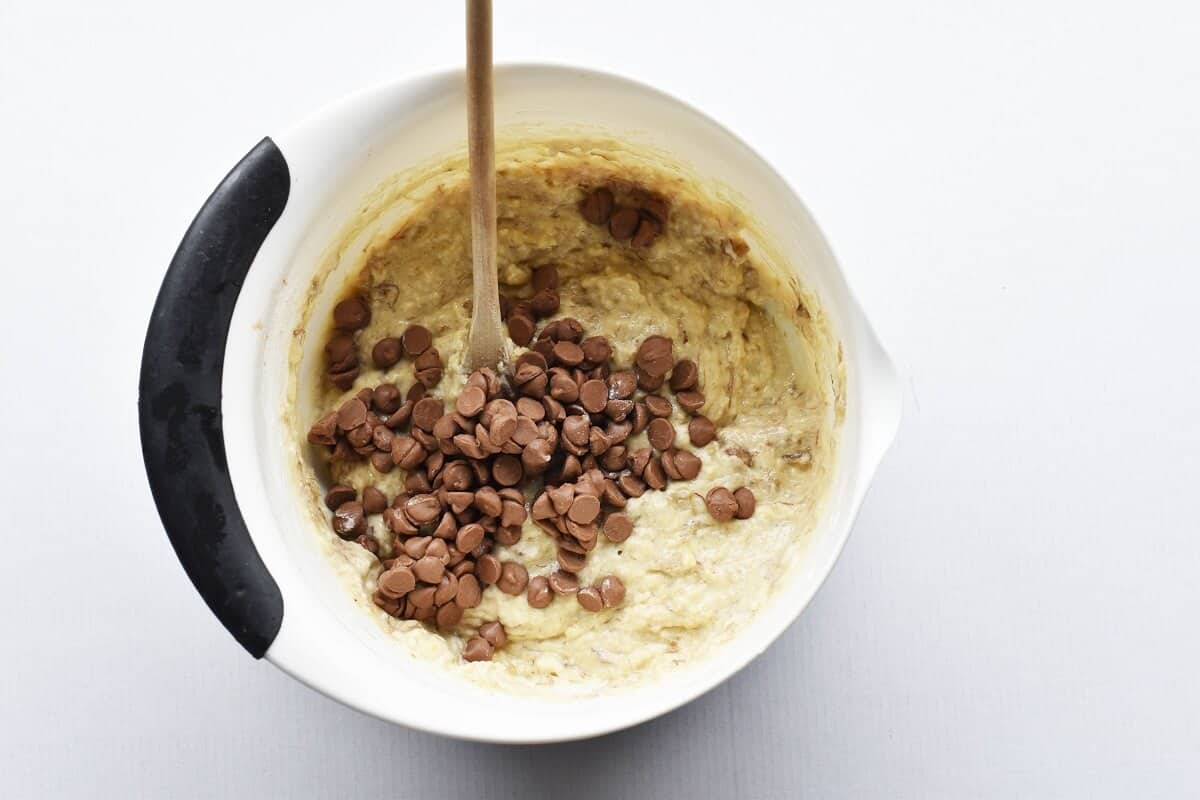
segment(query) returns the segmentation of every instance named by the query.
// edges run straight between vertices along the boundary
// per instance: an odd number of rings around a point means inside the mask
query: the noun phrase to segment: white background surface
[[[364,84],[460,58],[461,3],[70,3],[0,2],[0,435],[0,498],[8,512],[0,574],[0,797],[521,797],[563,793],[572,797],[1186,797],[1200,788],[1200,357],[1200,50],[1200,15],[1194,2],[780,3],[498,3],[497,59],[558,59],[627,73],[679,95],[733,126],[793,180],[825,229],[909,387],[907,417],[840,563],[801,621],[744,673],[679,712],[625,733],[560,747],[516,748],[460,743],[400,729],[342,708],[241,652],[192,590],[161,531],[142,472],[135,417],[137,367],[146,321],[165,266],[194,213],[228,168],[263,135]]]

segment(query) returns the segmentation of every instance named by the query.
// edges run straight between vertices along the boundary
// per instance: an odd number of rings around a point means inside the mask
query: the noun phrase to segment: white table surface
[[[906,419],[840,563],[804,617],[746,671],[682,710],[628,732],[571,745],[518,748],[459,743],[391,726],[346,709],[245,655],[191,589],[160,528],[142,472],[134,410],[139,355],[149,311],[166,264],[192,216],[227,169],[262,136],[358,86],[460,58],[461,3],[37,2],[0,2],[0,346],[6,554],[0,560],[0,797],[485,797],[745,797],[1186,797],[1200,792],[1200,324],[1200,13],[1195,2],[890,2],[689,4],[498,2],[497,59],[556,59],[626,72],[681,96],[731,124],[794,180],[832,242],[908,385]]]

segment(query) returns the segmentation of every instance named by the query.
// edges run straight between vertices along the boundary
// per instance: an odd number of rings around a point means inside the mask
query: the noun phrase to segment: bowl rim
[[[868,368],[847,376],[847,396],[864,402],[868,386],[876,393],[869,404],[877,423],[858,445],[856,463],[845,468],[855,470],[855,488],[847,501],[832,549],[815,571],[815,578],[791,613],[779,614],[779,621],[764,633],[761,647],[745,648],[718,669],[693,682],[685,692],[665,693],[662,700],[627,704],[629,712],[599,724],[581,714],[570,732],[555,731],[542,736],[535,731],[517,731],[507,734],[473,731],[450,715],[409,717],[372,706],[340,691],[340,685],[322,680],[311,668],[311,650],[304,641],[287,636],[289,615],[284,613],[284,626],[264,657],[292,677],[332,699],[374,717],[419,730],[466,740],[503,743],[540,743],[584,739],[631,727],[679,708],[733,676],[776,641],[808,607],[842,554],[869,485],[898,428],[902,404],[894,367],[867,320],[843,269],[814,217],[791,182],[740,134],[687,101],[620,73],[552,61],[522,60],[495,64],[497,77],[531,72],[584,77],[622,87],[672,105],[729,138],[786,190],[807,215],[833,266],[846,313],[835,332],[841,341],[852,339],[862,348],[860,355]],[[357,90],[323,106],[283,130],[277,138],[286,157],[288,142],[320,123],[347,114],[372,97],[407,88],[435,87],[465,75],[462,66],[441,66],[383,80]]]

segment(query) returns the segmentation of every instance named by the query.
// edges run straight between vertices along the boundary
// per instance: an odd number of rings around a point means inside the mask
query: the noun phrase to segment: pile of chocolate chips
[[[392,616],[432,622],[442,629],[459,624],[465,609],[477,606],[488,585],[513,596],[524,593],[530,606],[543,609],[558,597],[574,595],[581,608],[592,612],[622,604],[626,588],[618,576],[608,575],[592,586],[581,586],[578,577],[601,534],[612,543],[624,542],[633,532],[633,521],[623,511],[631,498],[698,476],[702,461],[694,452],[677,447],[677,431],[669,419],[675,406],[662,390],[668,386],[677,404],[691,415],[687,434],[693,446],[705,446],[716,437],[715,425],[699,412],[705,402],[695,361],[675,358],[672,339],[654,334],[641,342],[631,369],[614,369],[610,343],[602,336],[586,337],[579,321],[564,317],[543,325],[529,351],[519,356],[504,379],[488,368],[472,372],[454,403],[429,395],[420,377],[404,401],[394,383],[363,390],[314,423],[308,441],[329,448],[333,459],[367,458],[375,471],[388,472],[397,466],[406,471],[405,490],[389,501],[375,486],[365,487],[361,500],[350,486],[334,485],[326,496],[335,532],[377,554],[378,544],[367,533],[366,515],[380,514],[395,538],[391,557],[384,560],[373,601]],[[517,544],[528,517],[557,544],[557,569],[545,576],[530,577],[525,565],[492,555],[493,546]],[[375,344],[372,357],[381,368],[396,364],[400,352],[417,357],[436,352],[429,331],[414,325],[399,340],[385,339]],[[507,637],[490,622],[469,640],[463,656],[469,660],[488,659]],[[753,513],[753,494],[742,487],[729,516],[722,488],[705,499],[713,516],[721,521]],[[535,293],[552,289],[557,308],[557,272],[551,265],[534,272]],[[632,448],[629,439],[645,430],[650,447]]]
[[[626,203],[619,204],[610,188],[600,187],[588,193],[580,203],[580,213],[590,224],[607,226],[610,234],[617,240],[629,242],[635,247],[649,247],[664,231],[668,216],[668,204],[664,199],[638,189],[630,193]]]

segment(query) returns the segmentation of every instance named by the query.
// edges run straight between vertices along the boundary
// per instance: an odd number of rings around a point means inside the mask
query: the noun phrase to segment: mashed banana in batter
[[[803,287],[789,267],[772,260],[752,225],[733,204],[659,159],[614,143],[546,141],[498,151],[498,261],[502,292],[516,299],[531,295],[530,276],[541,265],[557,266],[561,307],[553,318],[574,317],[591,334],[608,337],[615,365],[632,366],[638,345],[652,333],[672,338],[676,358],[691,358],[698,364],[705,413],[717,426],[716,440],[700,448],[688,443],[688,415],[674,407],[679,448],[693,450],[703,461],[698,477],[630,500],[625,511],[634,523],[633,535],[618,545],[601,537],[578,578],[586,586],[609,574],[619,576],[627,591],[620,606],[591,613],[569,596],[558,596],[544,609],[490,586],[449,630],[388,615],[370,602],[381,570],[380,558],[332,533],[320,494],[332,483],[347,484],[359,492],[373,485],[389,499],[404,491],[404,469],[381,474],[367,461],[331,461],[325,452],[310,454],[301,467],[313,490],[313,514],[323,520],[319,541],[362,604],[412,654],[475,682],[515,692],[591,693],[646,680],[703,658],[731,639],[766,604],[803,555],[805,539],[818,519],[835,460],[843,379],[837,342],[814,295]],[[371,321],[355,334],[362,369],[347,389],[333,386],[322,373],[312,375],[320,410],[336,409],[362,389],[392,382],[404,392],[415,382],[411,361],[376,369],[369,354],[374,343],[418,323],[428,328],[446,366],[442,380],[430,393],[452,401],[464,387],[462,361],[470,319],[471,267],[468,184],[465,166],[460,159],[422,177],[407,195],[411,206],[380,239],[365,250],[353,291],[370,300]],[[653,244],[638,247],[585,220],[579,204],[596,187],[610,187],[618,198],[649,192],[669,204],[669,217]],[[547,575],[557,568],[553,538],[528,520],[518,543],[494,551],[501,559],[521,562],[532,576]],[[703,498],[713,486],[750,487],[758,504],[750,519],[718,522],[707,512]],[[509,641],[488,661],[464,663],[463,646],[484,622],[500,621]],[[366,520],[382,558],[391,553],[394,536],[377,513]],[[328,321],[303,322],[311,334],[328,328]],[[312,418],[295,421],[301,441]],[[629,439],[629,447],[646,446],[643,432]]]

